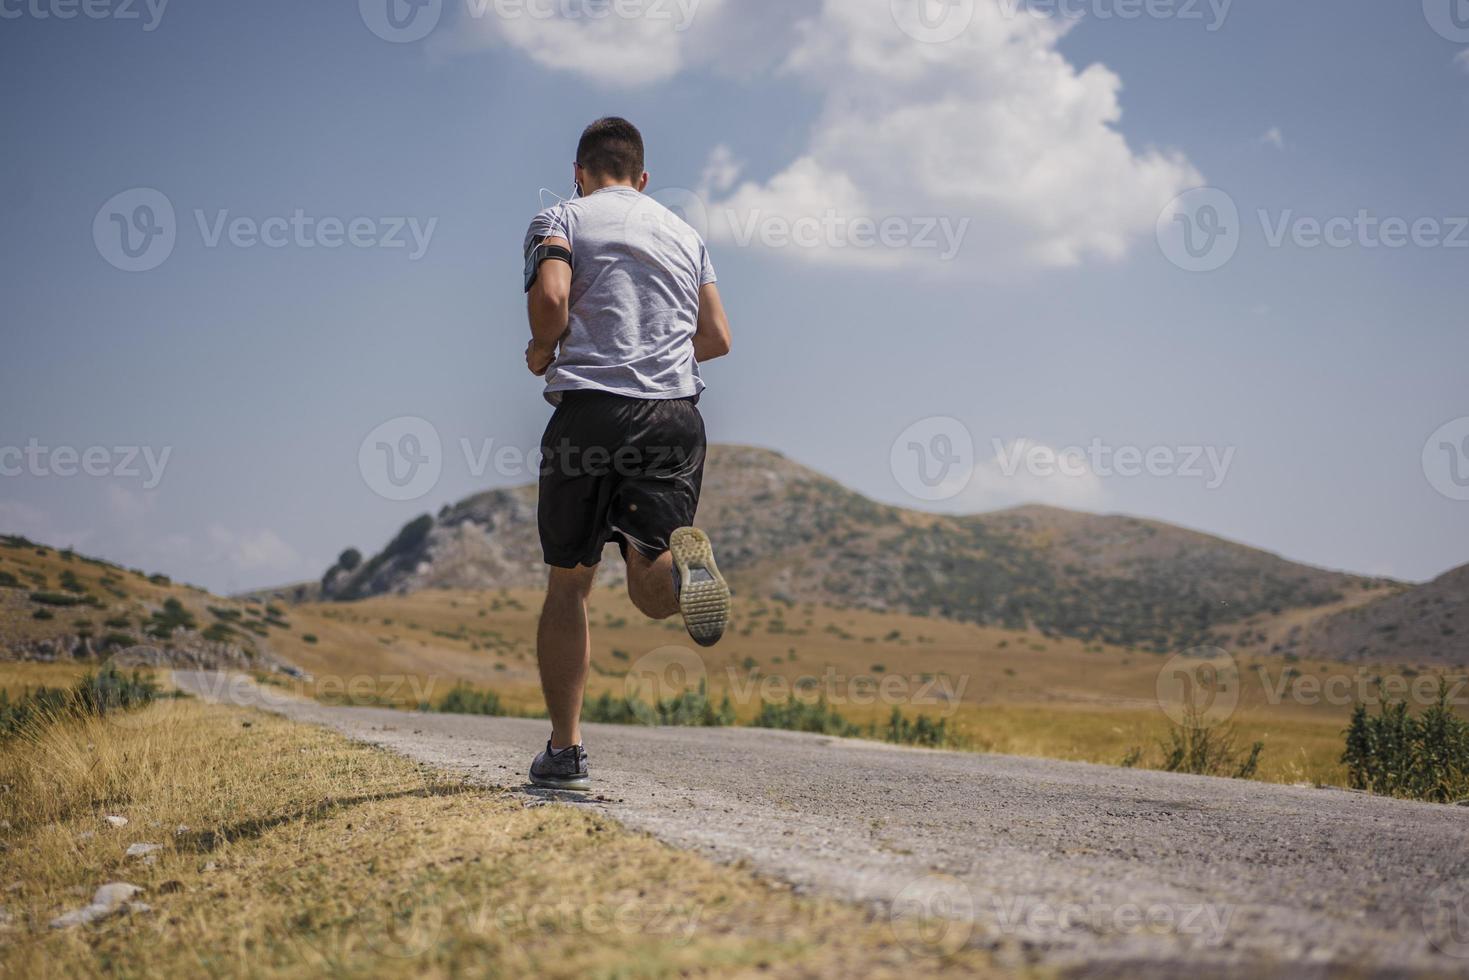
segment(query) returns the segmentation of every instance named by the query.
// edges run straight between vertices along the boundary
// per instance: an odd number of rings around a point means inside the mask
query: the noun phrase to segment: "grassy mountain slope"
[[[1386,583],[1297,564],[1265,552],[1159,522],[1030,506],[984,515],[953,517],[914,511],[875,502],[773,451],[746,447],[712,446],[699,520],[716,539],[722,567],[742,592],[819,604],[929,615],[1158,650],[1225,641],[1233,626],[1254,617],[1371,598]],[[430,588],[533,588],[543,580],[535,522],[535,488],[525,487],[481,494],[408,524],[384,550],[352,568],[334,567],[322,581],[322,596],[347,599]],[[300,598],[315,598],[315,590],[301,590]]]
[[[265,602],[222,599],[197,588],[174,583],[162,573],[153,575],[10,535],[0,536],[0,658],[66,662],[116,657],[126,663],[262,670],[293,669],[277,652],[278,641],[293,630],[285,607]]]
[[[1405,660],[1423,664],[1469,663],[1469,564],[1448,572],[1432,582],[1406,589],[1371,603],[1332,614],[1312,623],[1304,632],[1302,655],[1308,656],[1329,655],[1335,659],[1369,662]]]

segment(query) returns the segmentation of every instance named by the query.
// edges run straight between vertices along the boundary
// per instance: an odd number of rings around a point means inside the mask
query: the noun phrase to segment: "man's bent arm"
[[[700,305],[696,330],[693,340],[696,361],[702,363],[728,354],[731,349],[730,327],[717,286],[711,282],[702,286],[700,292]]]
[[[554,353],[555,347],[568,330],[569,298],[572,273],[571,266],[563,261],[552,259],[541,263],[538,276],[528,295],[528,314],[534,347],[546,353]],[[569,248],[569,242],[561,238],[550,238],[544,243]]]

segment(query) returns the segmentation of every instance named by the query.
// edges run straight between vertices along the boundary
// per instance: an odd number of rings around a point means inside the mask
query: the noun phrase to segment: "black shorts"
[[[565,392],[542,438],[538,522],[544,560],[549,565],[565,568],[598,565],[607,542],[616,541],[625,553],[629,544],[651,560],[668,550],[670,533],[693,522],[700,493],[706,450],[705,428],[695,398],[668,400],[637,399],[593,391]]]

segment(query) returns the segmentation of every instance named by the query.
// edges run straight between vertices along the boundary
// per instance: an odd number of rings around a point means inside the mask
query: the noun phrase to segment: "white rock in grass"
[[[65,913],[50,921],[50,927],[59,929],[88,924],[125,910],[148,911],[148,907],[141,903],[133,903],[132,899],[143,890],[139,887],[125,882],[112,882],[98,888],[91,903],[84,908]]]
[[[103,818],[108,824],[115,828],[120,828],[126,826],[128,822],[127,817],[112,815],[108,815]]]
[[[131,857],[145,857],[161,849],[162,845],[155,843],[138,842],[129,846],[126,851],[126,856]]]

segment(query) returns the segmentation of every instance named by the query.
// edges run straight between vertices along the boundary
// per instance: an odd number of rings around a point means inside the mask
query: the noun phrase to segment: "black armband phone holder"
[[[560,245],[549,245],[539,240],[527,250],[524,274],[524,290],[528,293],[536,282],[541,264],[549,260],[557,260],[572,265],[572,254],[570,250]]]

